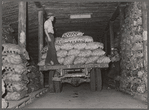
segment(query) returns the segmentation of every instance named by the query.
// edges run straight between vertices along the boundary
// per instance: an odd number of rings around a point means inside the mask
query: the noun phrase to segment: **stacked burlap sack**
[[[84,64],[101,63],[109,63],[110,61],[109,57],[105,56],[105,52],[101,49],[103,49],[103,44],[99,42],[93,42],[93,38],[90,36],[84,35],[84,33],[75,31],[71,31],[73,32],[67,32],[62,35],[62,37],[57,37],[55,40],[55,46],[57,54],[57,57],[60,64],[65,65],[69,65]],[[40,66],[45,65],[45,59],[47,55],[47,53],[48,47],[46,46],[42,49],[41,54],[42,54],[41,61],[37,64]]]
[[[2,44],[3,49],[4,48],[2,52],[2,64],[5,71],[2,75],[2,78],[6,86],[7,95],[3,98],[8,101],[13,100],[19,100],[24,97],[27,93],[27,84],[29,81],[26,75],[28,72],[26,65],[27,64],[27,60],[29,60],[28,52],[27,52],[25,48],[20,47],[19,45],[7,43],[8,44]]]
[[[3,79],[2,80],[2,108],[7,108],[8,107],[8,103],[3,97],[3,96],[5,93],[5,85]]]
[[[43,78],[41,77],[43,77],[41,72],[40,72],[36,66],[32,65],[31,65],[27,68],[31,71],[27,74],[28,80],[29,78],[29,83],[27,85],[28,91],[26,92],[30,93],[38,90],[42,88],[43,80],[42,82]]]

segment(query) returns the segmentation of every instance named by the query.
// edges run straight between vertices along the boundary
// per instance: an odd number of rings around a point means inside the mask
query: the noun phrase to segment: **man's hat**
[[[54,16],[54,14],[52,13],[48,13],[47,16],[47,18],[51,18],[49,17]]]

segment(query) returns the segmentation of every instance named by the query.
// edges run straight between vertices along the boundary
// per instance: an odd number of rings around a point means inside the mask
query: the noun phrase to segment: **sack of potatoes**
[[[71,32],[67,32],[62,35],[62,38],[72,37],[77,36],[82,36],[84,33],[77,31],[69,31]]]

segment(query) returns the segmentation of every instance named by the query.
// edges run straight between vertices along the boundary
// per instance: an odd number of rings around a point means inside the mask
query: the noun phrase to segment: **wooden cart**
[[[89,64],[81,65],[77,64],[79,65],[63,65],[47,66],[48,65],[40,66],[39,69],[41,71],[48,71],[49,73],[49,88],[50,92],[57,92],[55,93],[61,92],[62,88],[62,83],[69,83],[75,86],[79,86],[80,84],[84,82],[88,82],[90,83],[90,87],[92,91],[101,91],[102,87],[102,82],[101,69],[104,68],[108,68],[109,66],[109,64]]]

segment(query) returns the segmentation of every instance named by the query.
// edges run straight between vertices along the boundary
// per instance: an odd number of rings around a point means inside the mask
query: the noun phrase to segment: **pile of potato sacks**
[[[2,99],[2,108],[7,108],[8,107],[8,103],[3,97]],[[2,80],[2,97],[5,93],[5,85],[3,79]]]
[[[120,62],[121,68],[121,88],[125,90],[130,91],[133,93],[137,93],[144,94],[147,90],[147,73],[144,68],[146,65],[143,64],[144,60],[144,56],[143,49],[144,51],[143,42],[143,36],[144,30],[142,26],[143,21],[142,20],[142,2],[130,2],[128,6],[125,9],[125,18],[124,23],[122,26],[121,31],[122,35],[120,39],[121,39],[120,44],[121,52],[120,50],[121,58],[121,64]]]
[[[8,43],[4,44],[2,44],[3,51],[2,52],[2,64],[4,71],[2,75],[2,80],[3,80],[7,91],[5,96],[3,98],[7,101],[15,100],[19,100],[23,98],[27,93],[27,84],[29,81],[26,74],[28,73],[27,67],[27,61],[29,58],[28,53],[25,48],[19,46],[19,45]]]
[[[62,37],[57,37],[55,40],[55,45],[58,61],[61,65],[68,65],[85,64],[102,63],[109,63],[110,61],[109,57],[105,56],[105,52],[102,49],[104,48],[102,43],[98,42],[93,42],[93,38],[90,36],[84,35],[84,33],[76,31],[70,31],[72,32],[67,32],[62,35]],[[45,60],[47,55],[48,47],[49,46],[46,46],[42,49],[41,54],[42,54],[41,61],[37,64],[40,66],[45,65]]]

